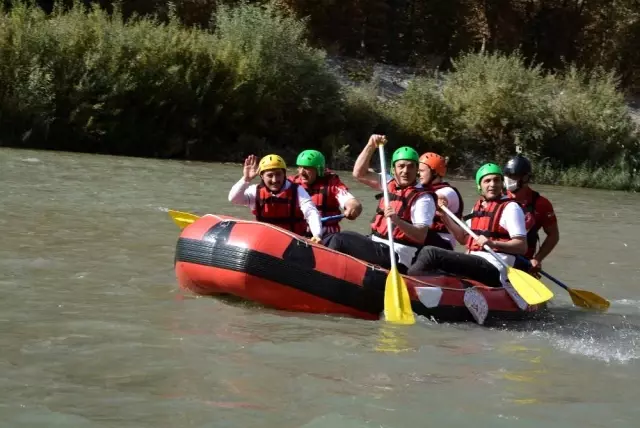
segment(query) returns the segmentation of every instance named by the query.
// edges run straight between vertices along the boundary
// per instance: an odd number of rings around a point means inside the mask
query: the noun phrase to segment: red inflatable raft
[[[344,315],[364,319],[378,320],[383,310],[385,283],[388,271],[319,245],[272,225],[220,215],[205,215],[184,229],[178,240],[175,256],[175,270],[180,287],[201,295],[231,295],[281,310]],[[472,280],[444,275],[436,274],[425,277],[405,277],[414,313],[442,321],[474,321],[465,303],[465,292],[468,298],[478,292],[484,296],[486,303],[480,302],[481,319],[524,319],[545,308],[544,304],[521,310],[502,288],[490,288]]]

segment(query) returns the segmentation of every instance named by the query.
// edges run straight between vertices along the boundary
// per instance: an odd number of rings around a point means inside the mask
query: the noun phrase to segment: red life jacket
[[[282,190],[278,193],[274,194],[261,182],[257,187],[256,191],[255,208],[252,212],[255,216],[257,221],[272,224],[293,232],[299,235],[304,236],[307,229],[307,223],[299,206],[298,199],[298,185],[292,182],[287,190]]]
[[[527,233],[527,242],[528,248],[526,254],[523,256],[530,260],[535,254],[539,240],[540,240],[538,232],[542,227],[536,223],[535,212],[537,201],[540,196],[538,192],[531,190],[531,196],[530,200],[519,204],[523,210],[525,215],[525,221],[526,225],[533,224]],[[516,198],[512,192],[508,192],[509,197],[515,200]]]
[[[486,207],[482,208],[483,199],[479,199],[476,203],[471,214],[464,217],[465,221],[471,218],[471,230],[476,234],[480,236],[485,236],[495,241],[501,241],[506,242],[511,240],[510,236],[507,230],[502,227],[499,223],[504,209],[509,202],[513,202],[509,199],[501,199],[493,201],[487,201]],[[484,249],[475,243],[474,238],[469,235],[467,239],[466,246],[469,251],[484,251]]]
[[[394,178],[387,185],[390,205],[401,219],[411,224],[411,208],[416,198],[423,194],[427,193],[435,197],[433,193],[420,188],[416,188],[414,185],[403,188],[399,188]],[[387,225],[387,221],[384,215],[384,202],[383,193],[375,196],[380,200],[371,224],[372,234],[386,240],[388,238]],[[393,233],[394,241],[412,247],[421,248],[424,244],[410,238],[398,227],[393,227]]]
[[[457,188],[453,187],[449,183],[445,182],[439,182],[441,183],[434,184],[430,186],[429,190],[435,192],[442,188],[449,187],[453,189],[457,195],[459,200],[459,209],[454,213],[458,218],[462,218],[464,210],[464,206],[463,199]],[[443,221],[440,213],[436,211],[430,230],[441,233],[449,233]],[[437,193],[436,196],[437,199]]]
[[[302,183],[301,177],[297,175],[289,178],[292,182],[302,186],[307,192],[318,209],[322,217],[332,216],[341,214],[340,206],[336,197],[329,197],[328,192],[330,186],[341,184],[338,175],[326,169],[323,177],[317,177],[313,184],[305,187]],[[339,219],[322,222],[325,229],[325,234],[335,233],[340,232]]]

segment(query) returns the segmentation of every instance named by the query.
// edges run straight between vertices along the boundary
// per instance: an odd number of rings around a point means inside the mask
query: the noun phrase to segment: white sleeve
[[[320,213],[307,192],[302,186],[298,186],[298,200],[299,206],[303,214],[311,232],[314,237],[322,237],[322,226]]]
[[[423,194],[418,197],[411,206],[411,221],[414,226],[431,226],[436,209],[435,203],[433,197],[428,194]]]
[[[456,214],[459,209],[460,205],[459,197],[456,192],[450,187],[439,188],[435,193],[439,196],[443,196],[447,198],[448,202],[448,206],[449,210]]]
[[[350,193],[349,191],[342,189],[340,189],[337,193],[337,198],[340,208],[344,210],[346,202],[352,199],[355,199],[355,196]]]
[[[514,202],[509,202],[504,209],[500,221],[500,226],[501,226],[508,231],[511,238],[527,236],[527,232],[525,224],[525,216],[523,211],[519,205]]]
[[[255,209],[255,204],[257,185],[250,185],[250,183],[245,181],[243,176],[237,183],[236,182],[231,189],[228,196],[228,200],[232,203],[238,205],[245,205],[251,209]]]

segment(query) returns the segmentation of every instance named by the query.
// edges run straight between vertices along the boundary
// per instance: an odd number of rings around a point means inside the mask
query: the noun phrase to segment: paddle
[[[505,267],[509,281],[514,288],[528,305],[536,305],[548,301],[553,297],[553,293],[540,281],[525,272],[515,269],[510,266],[501,258],[486,244],[483,248],[492,255]],[[456,216],[445,206],[441,206],[441,209],[464,230],[475,239],[479,237],[460,219]]]
[[[399,272],[396,265],[396,254],[395,254],[391,219],[386,217],[387,224],[391,266],[385,283],[384,306],[384,312],[386,320],[398,324],[414,324],[415,320],[406,284]],[[381,170],[382,177],[387,177],[386,173],[384,149],[384,144],[380,144],[379,147]],[[384,179],[382,184],[385,210],[389,205],[389,195],[385,180]]]
[[[321,222],[329,221],[332,220],[336,220],[344,218],[346,216],[343,214],[339,214],[337,215],[329,216],[321,218]]]
[[[540,270],[541,274],[569,292],[571,298],[574,304],[580,307],[605,311],[609,308],[610,302],[606,299],[590,291],[570,288],[559,280],[542,270]],[[519,255],[518,258],[524,262],[530,262],[525,258]]]
[[[172,210],[167,211],[176,224],[182,229],[183,229],[196,220],[200,217],[196,215],[189,213]],[[322,222],[344,218],[346,216],[343,214],[338,214],[340,215],[329,216],[321,218]]]
[[[196,220],[201,217],[196,215],[184,212],[177,211],[173,210],[168,210],[169,214],[175,223],[182,229],[183,229]]]

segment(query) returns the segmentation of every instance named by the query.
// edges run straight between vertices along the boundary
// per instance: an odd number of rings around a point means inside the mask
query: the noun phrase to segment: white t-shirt
[[[322,232],[321,215],[307,192],[302,186],[298,186],[298,200],[299,206],[305,218],[314,237],[322,237]],[[244,205],[254,211],[255,205],[257,186],[256,184],[250,185],[250,183],[245,181],[243,176],[231,189],[228,196],[228,200],[233,203],[239,205]],[[291,182],[286,180],[282,191],[286,190],[291,187]]]
[[[454,214],[458,211],[460,207],[460,201],[458,195],[453,188],[449,187],[444,187],[435,191],[436,195],[445,197],[448,202],[448,207]],[[451,233],[445,232],[441,232],[437,234],[451,244],[451,248],[455,249],[457,242],[455,238]]]
[[[522,237],[526,237],[527,231],[525,225],[525,216],[523,211],[517,202],[509,202],[504,208],[499,223],[499,225],[506,230],[511,238]],[[482,258],[484,258],[491,263],[504,274],[505,272],[504,266],[493,257],[489,252],[483,251],[473,251],[468,253]],[[515,256],[513,255],[501,253],[496,251],[496,252],[508,265],[513,266],[515,261]],[[471,218],[466,222],[469,227],[471,226]]]
[[[411,223],[415,226],[431,226],[436,209],[435,201],[429,194],[423,194],[416,198],[410,209],[411,213]],[[399,258],[399,262],[410,268],[413,259],[417,250],[416,248],[398,243],[394,241],[394,249]],[[383,239],[371,234],[372,241],[380,242],[389,245],[388,239]],[[394,178],[387,174],[387,184]],[[420,183],[415,187],[421,188]],[[381,183],[378,190],[382,190]]]

